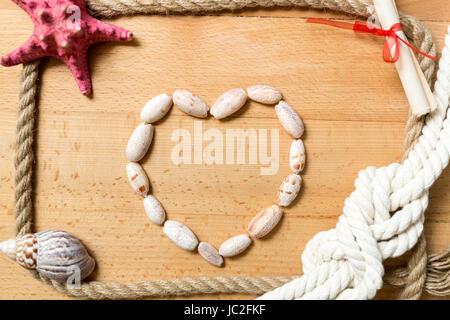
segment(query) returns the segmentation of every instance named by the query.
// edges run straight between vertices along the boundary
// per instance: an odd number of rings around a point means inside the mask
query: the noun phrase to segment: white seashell
[[[255,238],[261,238],[265,236],[272,231],[282,218],[283,212],[277,205],[273,205],[264,209],[255,216],[252,220],[248,226],[248,231],[251,236]]]
[[[297,174],[301,172],[304,168],[306,160],[305,147],[303,141],[300,139],[296,140],[294,140],[291,145],[290,152],[290,167],[293,172]]]
[[[17,248],[15,239],[10,239],[0,243],[0,251],[6,255],[10,258],[14,260],[16,260],[16,252],[17,252],[16,248]]]
[[[27,234],[23,236],[16,239],[17,243],[16,261],[22,266],[27,269],[36,269],[36,267],[38,256],[38,244],[37,239],[35,234]]]
[[[277,89],[273,87],[266,85],[257,85],[247,88],[247,92],[250,99],[257,102],[264,104],[275,104],[279,102],[282,98],[282,96],[281,92]]]
[[[130,162],[126,167],[127,175],[130,183],[135,192],[140,195],[144,197],[147,195],[150,189],[150,185],[148,177],[146,173],[140,164],[134,162]]]
[[[79,240],[66,232],[50,230],[33,234],[28,234],[18,237],[14,240],[10,240],[0,243],[0,250],[16,261],[20,265],[31,270],[36,270],[41,274],[51,279],[62,282],[66,281],[69,277],[74,276],[74,280],[79,276],[80,281],[91,274],[95,267],[95,260],[90,256],[85,248]]]
[[[230,257],[235,256],[241,253],[247,249],[250,245],[252,241],[246,234],[242,234],[231,238],[227,240],[223,243],[222,244],[219,249],[219,254],[223,256],[224,257]]]
[[[199,254],[208,262],[213,265],[218,267],[222,266],[223,262],[223,258],[219,253],[216,248],[214,248],[211,244],[204,242],[200,242],[198,249]]]
[[[280,101],[275,107],[276,114],[280,122],[286,131],[295,139],[297,139],[301,137],[304,131],[304,125],[301,119],[294,109],[284,101]]]
[[[181,110],[186,113],[192,116],[200,118],[206,118],[208,114],[208,107],[205,102],[198,97],[194,95],[190,92],[186,90],[176,90],[173,95],[173,101],[176,106]]]
[[[146,103],[141,112],[140,116],[142,121],[146,123],[153,123],[158,121],[164,117],[169,111],[172,105],[172,98],[166,94],[161,94],[151,99],[151,100]]]
[[[292,202],[297,196],[299,192],[301,185],[302,180],[300,175],[295,174],[291,174],[291,175],[285,178],[281,184],[278,196],[279,205],[285,207],[289,206]]]
[[[49,230],[34,234],[37,241],[37,259],[36,270],[43,275],[61,282],[65,281],[70,277],[79,275],[81,281],[91,274],[95,267],[95,260],[90,256],[85,248],[79,240],[66,232]]]
[[[236,88],[228,91],[221,95],[216,101],[211,108],[210,113],[217,119],[221,119],[225,118],[239,110],[246,103],[247,99],[247,93],[241,88]]]
[[[155,197],[151,195],[147,195],[143,200],[144,206],[145,211],[149,219],[154,223],[158,225],[162,225],[165,221],[166,215],[165,211],[161,204]]]
[[[153,138],[154,128],[151,124],[141,123],[143,124],[138,125],[131,136],[128,142],[126,150],[126,156],[129,162],[137,162],[141,160],[146,154],[151,144]]]
[[[171,220],[167,220],[164,225],[163,232],[178,246],[183,249],[191,251],[195,250],[198,244],[198,240],[194,233],[186,226],[179,222]]]

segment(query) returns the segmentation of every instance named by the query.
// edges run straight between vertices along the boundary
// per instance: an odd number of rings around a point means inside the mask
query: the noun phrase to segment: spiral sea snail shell
[[[80,241],[68,233],[63,231],[58,231],[50,230],[32,234],[28,234],[0,243],[0,250],[19,264],[27,269],[36,270],[41,274],[51,279],[63,282],[65,281],[76,272],[79,272],[80,280],[84,279],[91,274],[95,266],[95,260],[90,256],[85,248]]]

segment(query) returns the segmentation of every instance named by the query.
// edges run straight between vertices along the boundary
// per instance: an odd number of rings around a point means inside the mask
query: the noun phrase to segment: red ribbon
[[[400,53],[399,45],[398,40],[399,40],[416,52],[436,62],[436,58],[425,53],[419,50],[411,45],[406,41],[399,37],[396,32],[402,31],[402,27],[400,23],[395,24],[388,30],[377,28],[373,25],[370,25],[364,22],[356,21],[354,24],[345,22],[330,20],[319,18],[308,18],[306,22],[309,23],[315,23],[322,24],[344,29],[352,30],[355,32],[372,34],[378,36],[386,36],[386,41],[383,50],[383,57],[384,61],[390,63],[394,63],[398,61]],[[393,57],[391,55],[391,51],[393,45],[395,49]]]

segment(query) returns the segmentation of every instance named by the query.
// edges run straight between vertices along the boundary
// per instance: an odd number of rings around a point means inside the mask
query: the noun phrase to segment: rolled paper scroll
[[[426,80],[411,49],[402,43],[398,43],[400,52],[398,61],[395,64],[397,70],[413,114],[417,116],[421,116],[434,111],[437,105]],[[374,0],[374,5],[378,18],[383,29],[390,29],[392,25],[399,23],[399,17],[394,0]],[[403,31],[397,31],[397,35],[403,40],[408,41]],[[396,48],[393,47],[391,49],[393,53]]]

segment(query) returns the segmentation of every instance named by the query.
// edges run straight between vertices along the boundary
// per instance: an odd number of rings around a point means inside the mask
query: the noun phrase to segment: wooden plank
[[[120,18],[120,24],[135,31],[137,39],[133,44],[99,44],[90,52],[90,65],[92,72],[95,95],[90,111],[98,111],[107,100],[109,105],[118,101],[111,93],[113,87],[118,94],[131,93],[138,84],[147,90],[144,96],[134,95],[127,100],[127,104],[119,106],[119,113],[129,109],[130,105],[143,105],[149,96],[167,88],[188,88],[204,98],[211,104],[218,95],[227,88],[235,86],[247,86],[253,83],[270,83],[280,88],[291,104],[301,106],[302,116],[307,119],[332,119],[376,121],[402,121],[408,105],[393,65],[382,62],[381,54],[383,39],[362,35],[355,35],[347,31],[330,29],[324,26],[306,25],[303,20],[289,20],[273,18],[261,19],[254,17],[239,19],[227,17],[152,17]],[[62,86],[65,91],[74,90],[76,86],[69,72],[56,60],[52,59],[43,74],[45,99],[46,85],[53,92]],[[0,41],[0,46],[12,49],[17,42],[28,37],[28,27],[19,28],[17,35],[8,35]],[[440,48],[447,28],[443,23],[432,23]],[[74,106],[68,105],[65,110],[84,110],[88,100],[81,96],[75,96]],[[57,72],[63,83],[44,81],[53,72]],[[121,76],[132,67],[133,71],[129,82],[124,83]],[[258,116],[268,117],[271,113],[271,108],[261,108]],[[382,110],[376,105],[379,100],[387,104]],[[149,73],[158,73],[163,77],[151,77]],[[356,60],[362,68],[354,68]],[[168,75],[182,75],[173,79]],[[7,17],[5,24],[14,17]],[[206,78],[206,70],[212,70]],[[248,116],[246,111],[239,116]],[[63,99],[59,94],[56,101]],[[159,25],[161,32],[156,32]]]
[[[308,240],[318,232],[334,226],[341,211],[344,199],[350,194],[358,171],[370,165],[381,166],[400,159],[404,125],[407,115],[407,102],[394,68],[381,60],[382,39],[358,35],[321,26],[306,25],[302,19],[221,16],[217,17],[139,17],[118,18],[113,22],[134,31],[137,40],[130,44],[104,44],[95,46],[89,53],[95,93],[92,99],[81,96],[71,75],[63,64],[52,59],[46,62],[43,72],[38,121],[36,195],[36,229],[60,228],[76,234],[92,250],[99,265],[94,276],[97,280],[127,281],[164,278],[224,275],[288,275],[301,273],[300,254]],[[255,242],[250,251],[242,257],[228,260],[225,268],[219,269],[207,265],[199,256],[179,250],[163,236],[160,228],[151,224],[143,212],[142,204],[126,182],[124,151],[128,137],[139,122],[139,112],[144,103],[156,94],[182,88],[190,89],[211,104],[221,92],[233,87],[246,87],[258,83],[268,83],[281,89],[288,100],[304,118],[307,132],[305,138],[308,160],[301,197],[295,206],[287,210],[281,225],[269,239]],[[289,172],[287,161],[290,140],[279,126],[272,107],[251,103],[231,121],[220,122],[210,119],[202,122],[204,130],[216,128],[225,135],[227,129],[279,129],[280,168],[275,175],[260,176],[260,165],[174,165],[170,158],[175,143],[170,138],[175,129],[184,128],[193,133],[194,120],[173,109],[169,117],[156,128],[155,142],[144,165],[151,179],[154,193],[163,203],[170,217],[187,223],[199,237],[218,245],[229,236],[243,232],[251,217],[260,209],[273,201],[281,179]],[[13,152],[19,68],[0,68],[0,85],[3,89],[0,123],[0,227],[1,238],[13,236]],[[442,249],[449,244],[450,198],[446,191],[450,183],[450,174],[446,171],[431,191],[431,201],[427,216],[427,236],[431,251]],[[57,293],[32,279],[27,272],[4,258],[0,258],[0,298],[64,298]],[[22,11],[0,6],[0,30],[9,30],[0,40],[1,51],[6,52],[28,38],[32,23]],[[441,49],[448,22],[428,22]],[[396,291],[386,288],[379,293],[378,298],[394,298]],[[251,298],[243,295],[220,295],[213,298]]]

